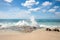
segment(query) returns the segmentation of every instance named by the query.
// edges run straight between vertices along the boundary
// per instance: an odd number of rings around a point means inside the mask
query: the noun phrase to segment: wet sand
[[[2,32],[0,30],[0,40],[60,40],[60,32],[48,31],[46,31],[39,29],[34,31],[30,33],[17,32],[15,32],[9,31],[11,32],[6,31]]]

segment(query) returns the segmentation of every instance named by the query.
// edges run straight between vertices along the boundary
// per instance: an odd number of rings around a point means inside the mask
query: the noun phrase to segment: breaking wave
[[[11,22],[0,23],[0,29],[3,28],[13,28],[11,27],[16,28],[23,26],[27,26],[34,27],[58,27],[56,26],[47,25],[43,24],[39,24],[35,19],[33,15],[28,21],[26,20],[22,20],[21,22],[21,20],[17,22],[13,22],[9,23]],[[60,28],[60,25],[59,26]]]
[[[13,26],[17,27],[20,26],[18,27],[25,26],[35,27],[39,27],[38,23],[36,22],[34,17],[32,16],[29,20],[29,22],[24,20],[13,23],[0,23],[0,28],[8,28]]]

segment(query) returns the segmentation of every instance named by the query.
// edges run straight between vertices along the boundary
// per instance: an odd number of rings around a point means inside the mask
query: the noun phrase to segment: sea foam
[[[30,22],[24,20],[16,22],[17,23],[5,23],[1,24],[2,26],[0,28],[8,28],[13,26],[17,27],[26,26],[35,27],[39,27],[38,23],[36,22],[34,16],[32,16],[32,18],[31,16],[29,20]]]
[[[34,20],[36,19],[32,16],[29,21],[32,23],[29,23],[29,22],[22,20],[24,21],[20,21],[16,23],[16,25],[23,26],[37,26],[39,24]]]

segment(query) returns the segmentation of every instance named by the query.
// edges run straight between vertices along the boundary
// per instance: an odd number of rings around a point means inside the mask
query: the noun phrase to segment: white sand
[[[0,40],[60,40],[60,32],[56,32],[50,31],[52,32],[46,31],[44,31],[40,29],[38,30],[36,30],[30,33],[26,33],[18,32],[6,32],[8,31],[4,32],[0,32]]]

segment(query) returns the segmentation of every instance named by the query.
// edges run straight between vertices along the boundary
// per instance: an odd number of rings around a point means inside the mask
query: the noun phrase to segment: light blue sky
[[[0,19],[27,19],[31,17],[32,16],[33,16],[37,19],[60,19],[60,0],[0,0]]]

